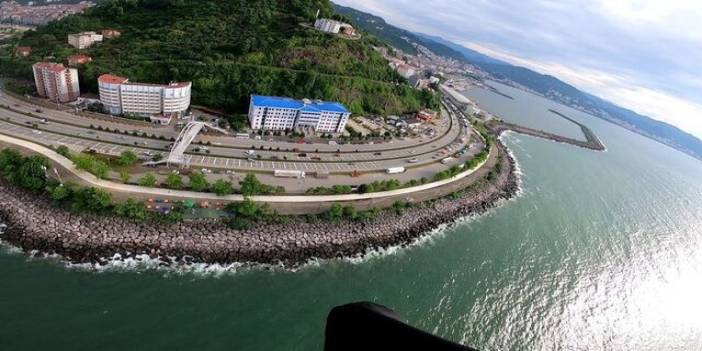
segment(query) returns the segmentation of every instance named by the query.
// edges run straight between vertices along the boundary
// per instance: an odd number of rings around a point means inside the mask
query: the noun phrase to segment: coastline
[[[514,197],[519,190],[514,159],[502,143],[497,141],[501,156],[497,175],[491,181],[486,177],[468,188],[458,198],[444,198],[415,205],[398,214],[388,210],[378,218],[361,222],[347,221],[334,222],[322,221],[309,223],[298,217],[285,224],[263,224],[244,231],[231,230],[222,221],[200,220],[170,225],[148,223],[140,224],[117,218],[75,214],[56,207],[48,200],[0,182],[0,219],[8,226],[0,239],[27,252],[35,250],[46,254],[59,255],[70,263],[103,264],[116,255],[124,259],[147,255],[153,259],[175,256],[175,260],[161,260],[165,263],[194,263],[217,264],[248,263],[282,265],[289,268],[298,267],[313,259],[330,259],[354,257],[366,253],[370,250],[407,245],[441,225],[454,222],[458,218],[481,214],[497,205],[500,201]],[[118,233],[113,228],[120,228]]]

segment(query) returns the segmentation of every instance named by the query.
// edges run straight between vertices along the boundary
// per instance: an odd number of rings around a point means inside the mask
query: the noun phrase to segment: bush
[[[225,196],[233,194],[234,190],[231,182],[220,179],[221,180],[217,180],[213,186],[213,190],[217,196]]]
[[[167,177],[165,181],[166,187],[170,188],[168,189],[173,189],[178,190],[183,188],[183,181],[181,175],[176,172],[171,172]]]
[[[65,145],[59,145],[56,150],[57,153],[67,158],[71,159],[71,152],[69,148]]]
[[[128,199],[126,202],[120,203],[116,205],[114,210],[115,214],[121,217],[135,220],[139,222],[144,222],[147,218],[147,210],[145,205],[141,202],[136,201],[132,199]]]
[[[146,187],[156,187],[158,182],[154,174],[152,173],[148,173],[142,177],[139,181],[139,185]]]
[[[189,176],[189,180],[190,186],[193,191],[200,192],[206,191],[210,186],[209,182],[204,174],[200,172],[192,172]]]
[[[117,162],[119,165],[127,167],[134,165],[138,160],[138,156],[132,151],[128,150],[122,152]]]
[[[103,190],[91,187],[92,188],[83,188],[76,191],[73,197],[73,201],[71,205],[71,209],[77,212],[102,213],[111,207],[111,203],[112,199],[110,194]]]

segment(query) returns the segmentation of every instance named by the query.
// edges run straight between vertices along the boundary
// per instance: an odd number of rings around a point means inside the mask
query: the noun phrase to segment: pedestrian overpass
[[[173,164],[177,164],[183,167],[189,167],[192,156],[188,155],[184,155],[187,149],[203,128],[214,130],[224,134],[228,134],[225,130],[200,121],[191,121],[182,129],[172,146],[172,147],[168,156],[162,160],[158,161],[152,161],[144,163],[144,165],[154,165],[165,164],[169,165]]]

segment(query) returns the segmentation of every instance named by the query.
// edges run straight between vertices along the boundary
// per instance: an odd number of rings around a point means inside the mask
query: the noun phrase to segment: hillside
[[[702,140],[674,126],[637,113],[585,92],[552,76],[541,74],[527,68],[516,66],[461,46],[439,37],[413,33],[389,24],[382,18],[347,7],[335,5],[338,12],[355,20],[360,27],[373,33],[389,43],[411,54],[416,53],[412,43],[420,44],[440,55],[464,61],[483,70],[495,79],[508,83],[513,82],[539,93],[550,99],[563,104],[579,108],[593,115],[619,125],[670,146],[702,160]]]
[[[67,57],[79,51],[66,44],[67,34],[81,31],[114,28],[124,33],[120,38],[107,40],[84,51],[93,58],[93,62],[80,69],[82,91],[97,92],[96,77],[108,72],[129,77],[132,81],[153,82],[166,82],[174,80],[193,80],[193,103],[243,113],[247,108],[251,93],[338,100],[348,105],[354,113],[380,113],[395,114],[413,111],[425,106],[436,107],[439,101],[433,94],[413,90],[387,63],[371,46],[380,44],[371,39],[347,40],[315,31],[300,24],[313,21],[318,8],[323,16],[331,16],[335,11],[328,0],[299,1],[263,0],[254,2],[241,0],[107,0],[82,15],[69,17],[25,34],[19,43],[35,48],[29,58],[12,58],[0,63],[0,73],[31,80],[31,64],[45,57],[53,57],[55,61],[65,62]]]

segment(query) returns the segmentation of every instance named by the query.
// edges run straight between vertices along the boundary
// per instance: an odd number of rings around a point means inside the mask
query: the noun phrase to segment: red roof
[[[105,75],[101,75],[98,79],[98,82],[102,83],[113,84],[121,84],[125,83],[129,80],[128,79],[123,77],[118,76],[109,74],[103,74]]]
[[[46,62],[42,62],[34,65],[38,68],[58,73],[62,72],[67,68],[62,65],[64,64],[50,63]]]

